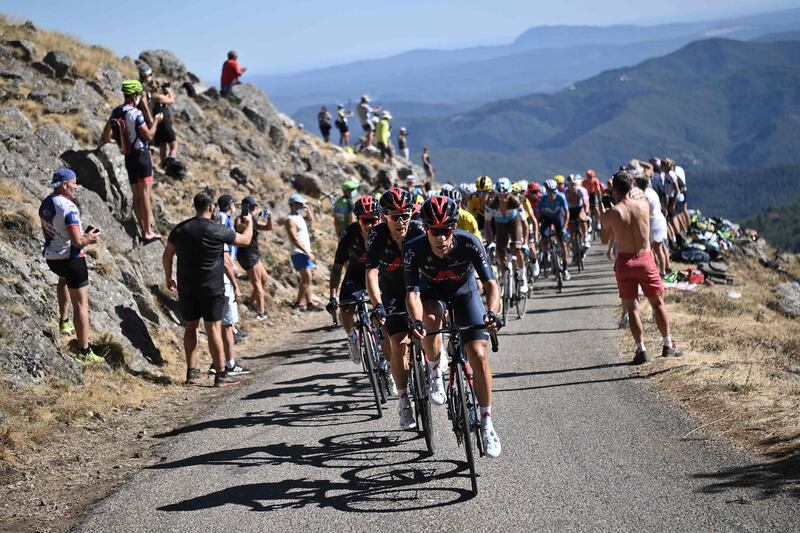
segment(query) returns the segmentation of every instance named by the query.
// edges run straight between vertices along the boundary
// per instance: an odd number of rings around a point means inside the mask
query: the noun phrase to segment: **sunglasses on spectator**
[[[436,227],[430,226],[426,229],[430,235],[436,237],[443,236],[448,237],[452,235],[455,229],[455,228],[451,226],[443,227]]]
[[[411,217],[411,213],[409,212],[403,212],[401,213],[389,214],[388,217],[394,222],[407,222],[409,221]]]
[[[364,218],[359,218],[359,222],[364,225],[372,225],[377,223],[378,222],[378,218],[374,217],[362,217]]]

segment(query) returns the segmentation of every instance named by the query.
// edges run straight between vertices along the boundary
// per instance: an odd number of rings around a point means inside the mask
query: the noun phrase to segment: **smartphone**
[[[605,209],[611,209],[613,206],[613,202],[611,197],[607,195],[603,195],[602,198],[602,203]]]

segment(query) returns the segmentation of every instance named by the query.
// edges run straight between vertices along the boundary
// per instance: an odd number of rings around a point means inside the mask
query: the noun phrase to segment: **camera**
[[[614,204],[613,199],[610,194],[604,194],[602,197],[602,203],[605,209],[610,209],[612,208]]]

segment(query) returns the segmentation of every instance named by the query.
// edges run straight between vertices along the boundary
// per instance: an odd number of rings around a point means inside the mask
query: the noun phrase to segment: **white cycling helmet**
[[[558,186],[557,182],[553,179],[549,179],[544,182],[545,188],[548,192],[555,191],[557,190]]]
[[[502,194],[505,193],[511,193],[512,185],[509,179],[505,177],[502,177],[497,180],[495,187],[495,191]]]

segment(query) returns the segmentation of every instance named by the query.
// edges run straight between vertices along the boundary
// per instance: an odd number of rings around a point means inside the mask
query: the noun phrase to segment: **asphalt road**
[[[478,460],[480,494],[472,499],[463,451],[456,446],[443,407],[436,410],[437,453],[426,459],[424,442],[412,433],[397,430],[396,399],[382,419],[376,419],[366,379],[347,358],[342,333],[326,330],[312,331],[305,346],[290,349],[292,338],[276,351],[261,356],[278,362],[274,368],[256,377],[200,420],[164,435],[166,460],[140,474],[90,511],[79,531],[343,531],[459,530],[792,531],[800,529],[800,510],[789,489],[747,454],[728,445],[684,436],[701,424],[661,397],[616,350],[616,292],[610,265],[595,246],[586,273],[572,278],[560,296],[546,282],[541,284],[524,320],[512,320],[501,336],[501,352],[492,355],[494,382],[493,417],[504,446],[501,458]]]

